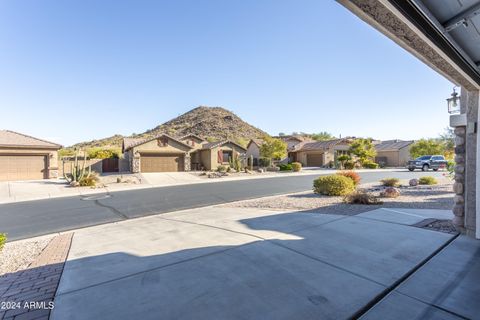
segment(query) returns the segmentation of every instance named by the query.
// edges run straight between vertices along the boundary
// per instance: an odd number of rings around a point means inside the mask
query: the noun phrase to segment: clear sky
[[[0,2],[0,128],[13,130],[52,140],[67,145],[82,141],[106,137],[117,133],[126,135],[145,131],[199,105],[222,106],[234,112],[246,121],[272,134],[295,131],[312,132],[327,131],[337,135],[369,136],[380,139],[413,139],[436,136],[449,124],[445,100],[452,91],[452,84],[332,0],[172,0],[138,1],[96,0],[66,1],[6,0]]]

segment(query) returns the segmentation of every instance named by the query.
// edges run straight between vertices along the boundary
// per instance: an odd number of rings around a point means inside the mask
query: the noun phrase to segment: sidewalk
[[[165,173],[149,173],[141,174],[141,184],[111,183],[102,188],[79,187],[75,188],[70,187],[66,184],[64,179],[39,180],[25,181],[10,181],[0,182],[0,204],[53,198],[78,196],[129,190],[133,190],[147,188],[153,188],[204,183],[214,183],[228,181],[271,178],[291,176],[316,175],[332,174],[338,170],[332,169],[311,169],[307,168],[299,172],[267,172],[260,175],[233,176],[211,179],[205,177],[201,177],[194,173],[185,172]],[[379,172],[396,171],[400,169],[370,169],[366,170],[356,170],[356,172]],[[122,174],[126,179],[131,174]]]

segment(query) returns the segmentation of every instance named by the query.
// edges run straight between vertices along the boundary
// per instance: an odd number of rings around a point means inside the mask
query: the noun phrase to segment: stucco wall
[[[39,155],[43,155],[47,156],[47,172],[46,176],[50,179],[59,177],[59,171],[58,152],[57,150],[41,149],[35,149],[13,148],[0,148],[0,154],[9,154],[16,155],[14,154]]]
[[[376,157],[378,161],[383,160],[377,158],[386,158],[386,163],[384,164],[388,167],[398,167],[400,162],[399,155],[399,151],[378,151]]]
[[[231,151],[235,154],[235,152],[239,154],[245,153],[245,151],[234,144],[229,143],[219,147],[211,149],[210,158],[210,169],[206,169],[209,170],[214,170],[220,165],[222,165],[218,163],[218,150]],[[228,165],[228,161],[221,164],[224,165]]]
[[[260,157],[260,149],[255,143],[251,143],[247,149],[247,151],[246,153],[248,158],[250,155],[254,157],[252,158],[259,159]]]
[[[85,161],[85,166],[87,170],[89,165],[90,167],[91,165],[91,170],[98,173],[102,173],[102,159],[89,159]],[[59,173],[62,177],[65,171],[65,173],[71,173],[71,169],[74,164],[74,160],[72,159],[71,159],[60,160]],[[82,168],[84,163],[82,159],[78,159],[79,164]]]

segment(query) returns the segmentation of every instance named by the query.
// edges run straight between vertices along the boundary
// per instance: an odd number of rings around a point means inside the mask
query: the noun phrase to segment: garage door
[[[161,154],[141,154],[141,172],[169,172],[184,171],[184,159],[183,155]]]
[[[307,157],[307,166],[310,167],[319,167],[323,165],[323,154],[308,154]]]
[[[46,156],[34,155],[0,155],[0,181],[21,180],[27,180],[44,179],[46,176]]]

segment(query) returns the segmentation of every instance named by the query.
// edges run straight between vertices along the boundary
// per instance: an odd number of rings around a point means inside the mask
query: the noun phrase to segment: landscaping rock
[[[453,185],[453,191],[458,195],[462,195],[463,193],[464,187],[463,189],[463,184],[458,182],[455,182]]]
[[[460,204],[455,204],[452,210],[454,215],[458,217],[460,217],[464,216],[464,205]]]
[[[409,181],[409,185],[412,186],[417,186],[419,183],[418,179],[412,179],[410,180]]]
[[[70,184],[71,187],[79,187],[80,185],[80,183],[76,181],[72,181]]]

